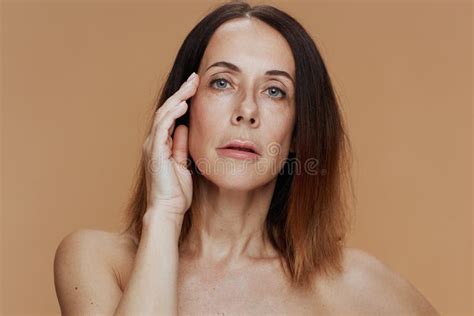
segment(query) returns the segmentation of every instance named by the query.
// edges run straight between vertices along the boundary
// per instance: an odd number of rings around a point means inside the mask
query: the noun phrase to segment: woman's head
[[[196,71],[200,77],[198,88],[190,103],[189,112],[189,152],[200,174],[219,187],[243,191],[255,189],[276,178],[282,163],[288,156],[295,119],[294,88],[295,67],[291,49],[283,36],[273,28],[258,19],[245,17],[230,20],[219,26],[211,37]],[[257,159],[245,160],[238,160],[221,155],[218,149],[234,139],[249,140],[255,144],[259,155]]]
[[[193,71],[201,75],[198,90],[191,100],[188,112],[177,120],[175,127],[185,123],[189,128],[189,149],[195,186],[197,177],[205,176],[218,185],[236,189],[248,190],[272,180],[277,182],[266,220],[266,230],[274,247],[281,255],[292,281],[298,285],[309,285],[309,276],[321,271],[340,271],[343,243],[347,227],[345,189],[346,180],[350,180],[349,167],[349,142],[344,130],[342,117],[330,79],[322,58],[313,40],[300,24],[287,14],[271,6],[251,6],[244,2],[231,2],[214,9],[192,29],[181,46],[158,101],[155,110],[174,93]],[[256,173],[254,168],[247,168],[244,174],[231,175],[230,180],[217,176],[221,171],[216,160],[227,161],[216,153],[215,149],[233,138],[248,139],[257,144],[262,154],[264,173]],[[130,221],[128,226],[140,240],[143,215],[146,209],[145,167],[142,160],[136,190],[129,206]],[[184,220],[179,242],[185,240],[192,224],[192,205]],[[267,169],[288,157],[282,169]],[[224,61],[233,65],[225,64],[209,68],[214,63]],[[211,169],[203,170],[202,161]],[[269,70],[280,71],[264,75]],[[281,91],[287,94],[282,100]],[[217,77],[226,79],[214,81]]]

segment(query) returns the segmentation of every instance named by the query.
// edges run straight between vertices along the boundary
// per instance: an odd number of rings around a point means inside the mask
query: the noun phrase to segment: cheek
[[[189,133],[188,137],[189,151],[193,157],[201,157],[205,155],[205,149],[216,145],[216,137],[222,134],[221,130],[223,125],[224,115],[216,110],[217,106],[213,100],[198,93],[192,99],[191,105],[189,108]]]
[[[217,106],[214,104],[213,100],[202,95],[197,93],[193,99],[190,108],[190,133],[196,133],[202,135],[202,134],[211,133],[217,122],[216,121],[219,116],[216,113]]]
[[[278,142],[283,145],[286,141],[291,139],[291,133],[292,133],[295,121],[294,116],[294,111],[290,108],[284,108],[272,109],[268,111],[261,113],[261,119],[263,124],[268,127],[270,137],[274,139],[274,141]]]
[[[294,117],[290,110],[286,115],[282,115],[282,113],[270,115],[266,116],[267,120],[264,124],[268,127],[265,136],[265,140],[266,148],[264,149],[270,160],[276,159],[275,163],[276,162],[287,159],[291,144],[291,139],[294,126]]]

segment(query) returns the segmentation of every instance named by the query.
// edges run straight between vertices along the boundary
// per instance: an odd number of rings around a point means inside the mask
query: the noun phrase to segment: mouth
[[[225,156],[229,156],[235,158],[247,159],[252,158],[257,158],[261,155],[256,145],[252,141],[235,139],[221,147],[217,148],[218,152]]]
[[[253,149],[244,147],[230,146],[222,148],[225,149],[231,149],[241,151],[247,152],[256,153]]]
[[[225,145],[217,149],[230,149],[240,151],[248,152],[260,155],[260,153],[255,143],[254,143],[249,140],[233,139]]]
[[[233,148],[217,148],[217,152],[222,156],[238,159],[243,160],[252,160],[257,159],[261,156],[256,153],[252,151],[245,150]]]

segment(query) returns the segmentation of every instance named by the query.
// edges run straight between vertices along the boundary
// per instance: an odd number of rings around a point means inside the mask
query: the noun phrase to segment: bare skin
[[[187,255],[207,266],[231,267],[251,258],[276,256],[262,230],[273,193],[279,169],[271,168],[286,158],[292,145],[291,138],[295,121],[295,65],[290,47],[282,35],[261,21],[252,19],[235,19],[227,22],[220,26],[213,35],[205,51],[198,70],[199,85],[190,105],[189,151],[194,161],[206,161],[211,168],[202,170],[207,181],[200,181],[202,204],[195,207],[200,211],[193,215],[193,226],[184,251]],[[219,163],[238,168],[244,165],[244,161],[220,156],[216,149],[234,138],[242,138],[252,140],[260,150],[259,169],[266,172],[256,172],[256,164],[250,162],[241,173],[227,172],[219,168]],[[289,76],[264,74],[271,69],[286,72]],[[218,62],[226,62],[236,66],[239,70],[223,64],[215,66]],[[274,148],[279,148],[276,155],[271,154]]]
[[[121,315],[164,314],[168,315],[209,314],[365,315],[376,314],[390,315],[425,314],[438,314],[416,289],[373,257],[356,249],[346,249],[344,255],[344,273],[333,278],[318,276],[314,281],[314,290],[304,292],[291,287],[280,268],[278,257],[264,232],[264,221],[272,196],[278,171],[270,168],[261,173],[255,173],[252,168],[246,168],[243,174],[224,173],[218,168],[211,169],[200,186],[202,198],[187,242],[178,250],[178,239],[183,217],[192,200],[191,173],[182,167],[189,152],[194,160],[206,159],[214,167],[219,157],[215,149],[235,137],[250,139],[256,143],[268,167],[287,157],[290,149],[295,118],[294,86],[295,68],[290,48],[282,35],[261,21],[245,19],[237,19],[223,24],[211,38],[196,75],[185,84],[157,111],[153,129],[143,146],[146,160],[159,162],[163,168],[158,174],[147,171],[147,208],[140,244],[135,244],[130,236],[91,230],[81,230],[67,236],[58,249],[55,261],[55,283],[63,314],[88,314],[95,313]],[[191,127],[177,126],[173,140],[169,136],[176,119],[188,110],[189,105]],[[279,149],[276,155],[271,155],[269,144],[277,144]],[[212,67],[216,62],[229,62],[239,68],[220,65]],[[269,70],[279,70],[279,74],[264,74]],[[193,95],[192,104],[183,102]],[[223,158],[238,165],[240,161]]]
[[[231,270],[222,271],[195,264],[180,259],[179,268],[180,277],[178,284],[178,304],[179,315],[348,315],[440,315],[413,285],[368,253],[354,248],[344,248],[344,272],[335,278],[321,277],[314,279],[314,291],[305,293],[291,288],[274,260],[257,260],[251,264]],[[103,262],[108,262],[110,276],[114,279],[118,288],[122,291],[126,286],[132,269],[137,246],[131,235],[120,235],[116,233],[94,230],[82,230],[83,239],[90,239],[91,250],[101,256]]]

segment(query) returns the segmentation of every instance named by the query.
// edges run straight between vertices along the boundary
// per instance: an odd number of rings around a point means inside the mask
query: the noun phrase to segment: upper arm
[[[407,280],[392,270],[375,257],[363,251],[356,249],[352,249],[350,255],[353,259],[349,260],[354,268],[350,274],[351,282],[353,286],[352,290],[357,293],[357,298],[371,311],[377,314],[394,315],[440,315],[435,309],[421,293]]]
[[[67,235],[60,243],[56,251],[54,261],[54,281],[57,295],[61,310],[62,315],[90,315],[94,314],[107,315],[112,315],[119,302],[122,293],[117,283],[114,271],[108,262],[103,248],[106,242],[101,232],[85,229],[81,229]]]

